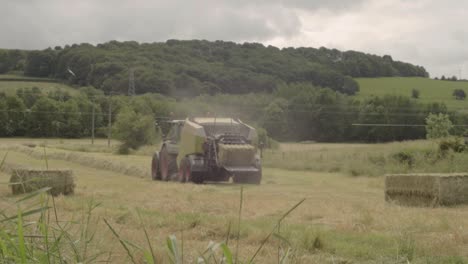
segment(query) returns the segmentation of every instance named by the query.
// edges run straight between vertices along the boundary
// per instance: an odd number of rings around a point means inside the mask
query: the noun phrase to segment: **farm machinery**
[[[151,168],[153,180],[188,182],[201,183],[208,181],[229,181],[232,177],[233,183],[260,184],[262,176],[261,161],[254,143],[257,138],[256,130],[238,119],[226,118],[201,117],[199,118],[189,118],[185,120],[175,120],[166,122],[166,130],[168,130],[160,150],[153,155]]]

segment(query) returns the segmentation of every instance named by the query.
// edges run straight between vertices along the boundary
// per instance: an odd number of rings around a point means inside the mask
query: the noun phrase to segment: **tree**
[[[278,139],[286,139],[288,134],[288,117],[287,119],[288,111],[287,113],[288,105],[288,101],[281,98],[279,98],[272,101],[264,110],[265,113],[262,122],[263,126],[270,134],[273,138]]]
[[[6,96],[6,103],[8,111],[8,124],[5,129],[8,131],[10,136],[14,135],[15,136],[24,136],[27,128],[26,117],[26,107],[23,102],[19,97],[15,96]]]
[[[61,137],[74,138],[81,137],[83,130],[81,119],[82,119],[82,114],[79,109],[77,101],[74,98],[65,102],[62,102],[60,107],[61,113],[60,135]]]
[[[7,105],[5,101],[5,99],[0,97],[0,127],[3,129],[0,129],[0,136],[9,136],[8,125],[8,111]]]
[[[146,144],[151,144],[155,142],[156,136],[155,122],[154,118],[150,115],[143,115],[135,112],[132,108],[128,107],[124,107],[120,112],[117,117],[116,123],[114,125],[115,134],[117,139],[121,140],[123,142],[119,148],[119,153],[123,154],[127,154],[130,149],[137,149],[142,146]]]
[[[20,98],[21,98],[23,102],[27,108],[31,108],[35,103],[42,95],[42,94],[39,88],[37,87],[34,87],[30,88],[21,88],[16,91],[16,95]]]
[[[418,99],[420,95],[420,94],[419,90],[415,89],[413,89],[412,92],[411,97],[415,99]]]
[[[464,90],[460,89],[455,89],[452,94],[457,100],[465,100],[466,96],[466,94]]]
[[[43,97],[38,100],[31,109],[29,116],[29,126],[28,135],[35,137],[49,137],[58,136],[60,131],[61,121],[61,115],[59,106],[57,102],[52,99],[45,97]]]
[[[436,139],[440,138],[447,137],[450,135],[450,131],[453,127],[453,125],[448,115],[446,114],[438,113],[440,114],[434,114],[430,113],[426,119],[426,137],[429,139]]]

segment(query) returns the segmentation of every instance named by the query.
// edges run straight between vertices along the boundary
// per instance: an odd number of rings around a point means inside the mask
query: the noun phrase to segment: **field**
[[[291,263],[468,263],[468,206],[449,208],[407,208],[385,203],[383,189],[383,177],[377,176],[371,177],[364,168],[360,177],[353,177],[348,168],[355,153],[368,153],[365,158],[363,154],[354,161],[362,167],[370,166],[369,157],[382,155],[386,159],[405,148],[424,149],[433,147],[432,143],[418,141],[414,142],[370,145],[366,144],[282,144],[280,149],[265,152],[263,184],[259,186],[245,186],[239,240],[239,260],[246,263],[270,232],[282,214],[304,198],[307,199],[281,223],[280,236],[270,237],[256,259],[255,263],[278,263],[278,255],[288,247],[292,249],[289,259]],[[91,255],[104,252],[96,261],[126,263],[131,262],[127,253],[105,223],[104,218],[122,239],[144,247],[146,240],[142,225],[146,228],[158,262],[169,262],[165,239],[173,233],[183,249],[184,263],[196,263],[196,258],[207,249],[210,241],[221,242],[229,237],[229,246],[234,253],[236,247],[240,186],[232,184],[206,184],[202,185],[156,182],[149,180],[150,153],[157,146],[149,146],[129,156],[119,156],[112,154],[117,142],[112,142],[112,148],[108,149],[106,140],[98,140],[92,147],[89,140],[33,139],[0,139],[0,158],[8,151],[5,166],[19,165],[45,169],[44,144],[49,168],[69,168],[74,170],[77,187],[75,196],[55,198],[58,222],[89,223],[89,230],[96,233],[84,253],[79,227],[75,230],[78,255]],[[27,208],[38,201],[30,201],[25,204],[14,203],[23,196],[14,197],[6,184],[0,184],[0,209],[8,216],[16,213],[18,205]],[[135,247],[130,247],[138,263],[143,263],[143,252]],[[0,183],[8,182],[9,174],[0,172]],[[97,205],[87,221],[87,208]],[[31,224],[38,219],[34,216],[24,217]],[[444,162],[437,165],[440,170],[446,170]],[[293,159],[297,161],[290,168],[286,167]],[[396,170],[397,163],[387,165]]]
[[[433,102],[443,102],[451,109],[467,109],[466,101],[455,100],[452,94],[454,89],[462,89],[468,94],[468,82],[461,82],[443,81],[424,78],[402,78],[392,77],[390,78],[356,78],[360,86],[360,91],[357,96],[359,98],[366,98],[372,96],[394,95],[411,96],[412,89],[418,89],[420,92],[420,97],[419,101],[426,103]]]
[[[44,93],[56,90],[57,89],[61,89],[68,92],[73,95],[77,94],[77,90],[65,84],[60,83],[56,82],[51,82],[50,79],[40,78],[32,78],[16,75],[0,75],[0,92],[3,92],[7,94],[14,94],[18,89],[25,88],[29,88],[36,87],[40,89]]]

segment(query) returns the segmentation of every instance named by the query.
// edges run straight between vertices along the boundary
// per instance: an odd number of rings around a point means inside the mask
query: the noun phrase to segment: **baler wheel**
[[[171,176],[173,173],[177,173],[177,164],[175,155],[173,155],[169,154],[166,148],[167,147],[163,147],[160,153],[160,170],[161,178],[163,181],[167,181],[171,180]]]
[[[161,174],[159,170],[159,154],[157,151],[153,156],[152,160],[151,171],[152,176],[152,180],[161,180]]]

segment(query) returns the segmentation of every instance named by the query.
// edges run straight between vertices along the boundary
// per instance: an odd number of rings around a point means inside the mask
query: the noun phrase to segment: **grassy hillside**
[[[36,87],[40,89],[44,93],[58,89],[61,89],[67,91],[72,95],[77,93],[77,90],[68,85],[56,82],[52,79],[42,78],[33,78],[27,77],[20,75],[0,75],[0,92],[4,92],[6,94],[14,94],[18,89],[25,88],[29,88]]]
[[[418,89],[420,92],[420,101],[425,103],[430,102],[443,102],[451,109],[463,109],[468,108],[468,102],[465,101],[455,100],[452,94],[454,89],[463,89],[468,95],[468,82],[458,82],[434,80],[426,78],[414,78],[393,77],[389,78],[356,78],[360,86],[360,91],[357,95],[358,98],[364,98],[372,96],[395,95],[411,96],[412,89]]]

